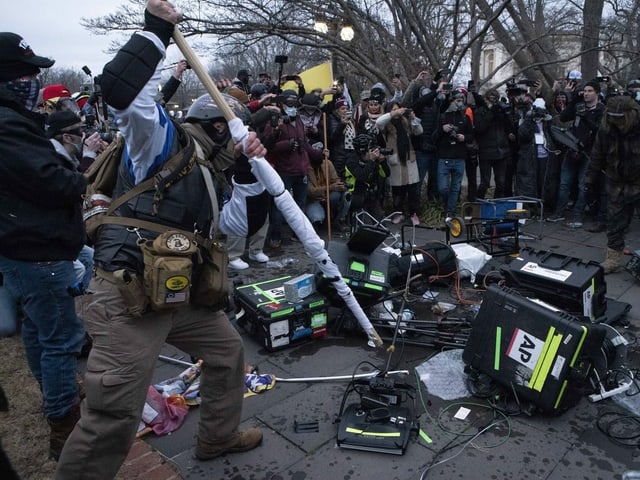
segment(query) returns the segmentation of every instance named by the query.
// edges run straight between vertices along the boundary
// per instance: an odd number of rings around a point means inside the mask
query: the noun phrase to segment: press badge
[[[544,135],[541,133],[535,133],[535,144],[538,145],[543,145],[544,143]]]

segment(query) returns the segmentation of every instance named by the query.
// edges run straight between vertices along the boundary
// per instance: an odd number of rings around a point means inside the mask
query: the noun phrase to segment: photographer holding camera
[[[474,113],[476,137],[478,145],[478,151],[480,174],[480,182],[477,194],[478,199],[484,199],[491,182],[491,176],[493,171],[495,186],[493,198],[505,197],[507,192],[506,183],[506,173],[508,164],[511,158],[511,143],[515,141],[516,130],[510,117],[511,107],[508,103],[501,101],[497,90],[491,89],[484,94],[486,105],[478,108]]]
[[[466,113],[465,95],[459,91],[454,91],[451,96],[450,101],[445,111],[441,116],[438,129],[434,132],[433,139],[437,148],[438,164],[438,190],[445,207],[447,217],[455,216],[465,169],[467,154],[467,144],[472,140],[473,128],[470,120]]]
[[[537,98],[526,113],[518,128],[518,159],[516,173],[516,195],[526,196],[541,199],[547,204],[550,194],[548,187],[549,183],[550,167],[556,160],[556,150],[550,130],[552,116],[548,114],[545,101],[541,98]]]
[[[547,221],[556,222],[564,220],[572,183],[578,181],[578,193],[572,214],[572,220],[566,225],[572,228],[581,228],[583,224],[583,216],[586,204],[585,197],[585,173],[589,158],[604,111],[604,105],[598,100],[601,89],[599,81],[593,80],[584,84],[583,88],[577,92],[575,81],[569,81],[565,90],[571,99],[567,107],[560,115],[560,120],[564,122],[572,121],[570,132],[580,141],[582,148],[578,151],[568,150],[562,163],[557,207],[553,215],[549,217]],[[606,230],[606,205],[601,204],[599,208],[597,225],[588,230],[597,232]]]
[[[346,167],[347,183],[352,190],[351,207],[351,213],[366,211],[375,218],[379,220],[384,217],[383,201],[384,197],[382,193],[383,180],[391,175],[386,156],[394,153],[390,148],[380,148],[375,136],[365,133],[361,133],[355,137],[353,144],[354,148],[353,154],[349,156]]]

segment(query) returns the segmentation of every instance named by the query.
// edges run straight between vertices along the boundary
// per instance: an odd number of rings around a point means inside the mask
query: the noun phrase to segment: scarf
[[[35,111],[40,88],[40,80],[37,78],[31,80],[11,81],[5,83],[6,89],[13,93],[16,98],[23,104],[28,111]]]
[[[353,142],[356,135],[356,131],[353,122],[348,122],[344,129],[344,148],[347,150],[354,150]]]

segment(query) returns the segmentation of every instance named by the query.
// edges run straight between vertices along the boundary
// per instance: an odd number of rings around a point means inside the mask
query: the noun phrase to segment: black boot
[[[50,417],[46,419],[50,427],[50,458],[56,461],[58,460],[60,456],[65,443],[67,439],[73,430],[77,422],[80,418],[80,401],[77,400],[71,410],[65,417]]]

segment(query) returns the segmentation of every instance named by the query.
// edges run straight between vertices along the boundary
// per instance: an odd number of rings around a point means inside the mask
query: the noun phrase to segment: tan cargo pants
[[[189,307],[166,313],[149,312],[138,318],[126,314],[126,306],[114,283],[104,278],[94,276],[90,289],[95,292],[80,313],[93,340],[93,344],[85,375],[86,398],[82,404],[81,418],[65,445],[57,467],[55,478],[61,480],[84,479],[112,479],[120,468],[134,440],[154,368],[162,347],[166,342],[203,361],[200,392],[202,400],[198,436],[210,443],[225,443],[234,434],[240,422],[243,396],[244,351],[241,337],[223,312],[205,308]]]

